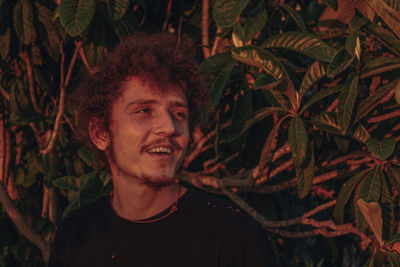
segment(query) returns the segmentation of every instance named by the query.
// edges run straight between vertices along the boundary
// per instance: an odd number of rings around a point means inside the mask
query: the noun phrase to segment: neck
[[[159,188],[154,188],[144,184],[141,184],[136,181],[131,181],[127,179],[113,179],[114,193],[111,204],[116,213],[122,218],[134,221],[137,220],[142,220],[153,216],[161,212],[169,207],[173,204],[185,193],[187,189],[175,183]]]

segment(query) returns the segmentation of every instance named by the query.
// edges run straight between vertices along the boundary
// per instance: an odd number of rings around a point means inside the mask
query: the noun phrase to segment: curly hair
[[[77,113],[77,124],[79,139],[92,147],[96,152],[100,165],[107,164],[104,153],[98,150],[92,143],[89,136],[89,122],[94,118],[100,119],[105,130],[108,130],[112,105],[122,93],[122,85],[131,78],[139,76],[153,77],[153,81],[165,88],[164,84],[173,84],[182,88],[188,100],[189,112],[189,126],[191,131],[198,121],[201,107],[206,103],[203,78],[197,72],[198,63],[195,49],[191,42],[183,42],[177,48],[177,38],[166,33],[146,34],[140,33],[121,42],[113,53],[109,53],[98,66],[98,71],[91,76],[87,72],[77,80],[75,88],[71,97],[71,102]]]

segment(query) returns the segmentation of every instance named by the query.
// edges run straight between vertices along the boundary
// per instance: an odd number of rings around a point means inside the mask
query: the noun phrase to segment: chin
[[[171,184],[174,183],[174,178],[171,176],[163,176],[147,175],[143,175],[142,178],[142,183],[152,188],[162,188]]]

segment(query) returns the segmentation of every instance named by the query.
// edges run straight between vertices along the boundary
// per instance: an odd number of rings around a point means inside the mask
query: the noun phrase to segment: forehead
[[[162,83],[155,80],[154,78],[146,76],[132,77],[122,84],[122,92],[120,96],[116,101],[121,103],[125,102],[129,102],[137,100],[153,100],[159,102],[180,102],[183,104],[187,105],[187,99],[185,94],[182,88],[176,84],[172,82],[164,82]]]

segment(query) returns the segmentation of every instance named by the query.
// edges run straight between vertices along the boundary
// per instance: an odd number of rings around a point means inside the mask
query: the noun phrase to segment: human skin
[[[149,76],[133,77],[123,84],[121,96],[112,104],[110,122],[107,130],[94,126],[90,126],[90,135],[93,142],[99,149],[106,152],[110,166],[114,188],[114,194],[112,205],[115,211],[122,217],[132,220],[137,220],[150,217],[169,207],[186,190],[173,182],[176,174],[183,160],[190,137],[188,119],[188,106],[186,96],[180,87],[171,83],[162,85],[156,82]]]

